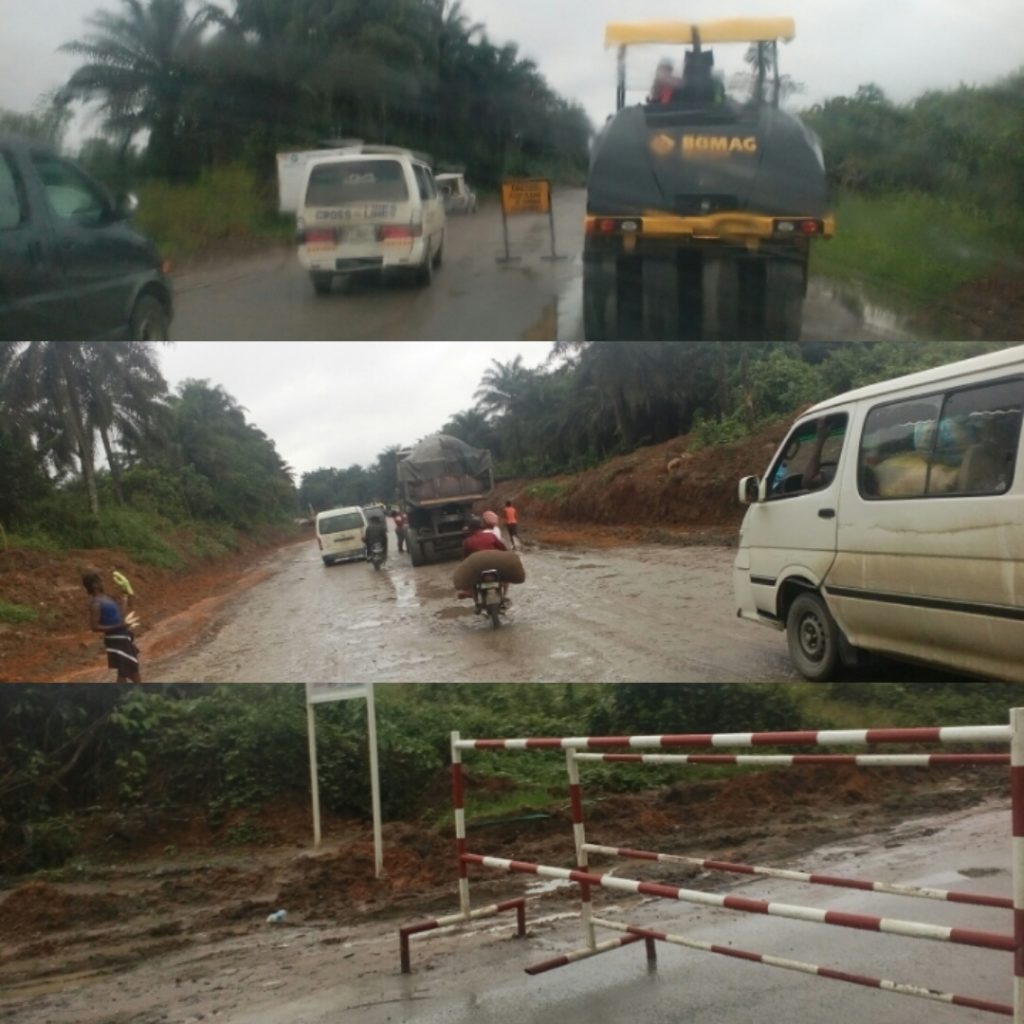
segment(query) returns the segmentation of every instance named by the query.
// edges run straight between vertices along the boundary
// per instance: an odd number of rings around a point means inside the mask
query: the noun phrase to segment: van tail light
[[[377,230],[377,237],[379,241],[409,240],[422,236],[422,225],[380,225]]]
[[[336,232],[332,229],[313,228],[298,231],[298,244],[315,245],[332,245],[336,243]]]

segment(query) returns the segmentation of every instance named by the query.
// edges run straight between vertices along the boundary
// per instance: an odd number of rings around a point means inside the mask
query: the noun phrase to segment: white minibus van
[[[989,678],[1024,683],[1024,345],[872,386],[826,401],[800,416],[763,478],[748,477],[740,482],[740,500],[748,506],[733,574],[739,617],[786,631],[792,661],[803,676],[814,681],[832,679],[840,664],[856,664],[858,651],[879,653],[952,671],[966,680]]]
[[[341,561],[365,560],[366,554],[363,538],[367,524],[366,516],[360,507],[345,507],[319,513],[316,518],[315,531],[322,558],[326,567]]]
[[[353,152],[321,156],[307,162],[296,221],[299,260],[318,294],[329,294],[335,277],[367,274],[415,276],[422,285],[430,285],[434,270],[442,264],[446,227],[444,203],[429,166],[411,152],[394,147],[364,147]]]

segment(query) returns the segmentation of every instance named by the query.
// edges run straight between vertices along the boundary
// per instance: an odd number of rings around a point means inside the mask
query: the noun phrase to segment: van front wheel
[[[790,608],[787,620],[787,633],[790,656],[796,668],[806,679],[816,682],[825,682],[833,679],[840,660],[840,635],[838,627],[819,594],[807,592],[797,597]]]

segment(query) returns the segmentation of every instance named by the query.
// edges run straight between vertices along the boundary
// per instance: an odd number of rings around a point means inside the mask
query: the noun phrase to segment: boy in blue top
[[[103,634],[109,667],[117,672],[117,683],[141,683],[139,651],[134,642],[134,634],[131,628],[132,623],[137,620],[135,614],[131,611],[132,597],[127,581],[122,585],[125,589],[124,606],[116,599],[107,595],[100,574],[95,572],[83,574],[82,581],[89,598],[90,630]]]

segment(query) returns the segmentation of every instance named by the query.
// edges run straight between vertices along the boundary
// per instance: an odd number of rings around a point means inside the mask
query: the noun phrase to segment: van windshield
[[[395,160],[362,160],[323,164],[314,168],[310,176],[306,198],[306,207],[330,207],[362,202],[404,202],[410,198],[402,164]]]
[[[327,535],[355,530],[362,530],[364,524],[361,514],[353,512],[327,517],[321,520],[319,524],[319,531],[321,535]]]

